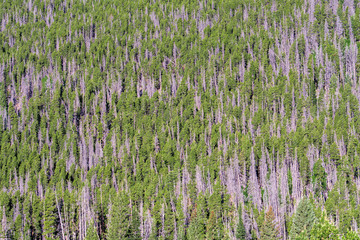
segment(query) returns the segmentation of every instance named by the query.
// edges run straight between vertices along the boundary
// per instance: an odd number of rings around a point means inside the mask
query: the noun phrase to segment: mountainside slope
[[[202,1],[42,0],[5,1],[0,2],[0,187],[0,235],[12,239],[269,239],[320,238],[331,232],[335,238],[356,239],[360,220],[360,86],[359,82],[360,4],[358,0],[304,1],[207,0]]]

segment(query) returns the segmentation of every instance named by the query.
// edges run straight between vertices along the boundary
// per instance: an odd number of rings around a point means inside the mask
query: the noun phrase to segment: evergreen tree
[[[127,238],[127,239],[132,240],[139,240],[141,239],[140,230],[140,221],[139,214],[136,209],[132,210],[131,221],[131,223],[128,231]]]
[[[186,233],[187,239],[192,240],[203,239],[205,238],[204,231],[204,226],[200,218],[197,213],[197,208],[196,205],[192,212],[190,220],[190,223]]]
[[[264,222],[262,225],[261,230],[261,239],[264,240],[269,240],[280,239],[279,236],[279,230],[276,224],[275,220],[275,216],[271,206],[270,206],[268,211],[266,212]]]
[[[109,214],[110,214],[108,222],[108,224],[107,239],[111,240],[120,239],[124,239],[127,235],[129,231],[131,222],[131,212],[129,208],[129,204],[130,204],[128,196],[124,193],[119,193],[114,199],[114,201],[111,206]]]
[[[20,215],[18,215],[15,220],[14,225],[14,236],[12,236],[16,239],[24,238],[24,235],[22,225],[22,216]]]
[[[236,231],[236,235],[237,239],[238,239],[242,240],[246,238],[246,232],[242,217],[242,208],[240,204],[239,209],[239,218]]]
[[[360,240],[360,237],[358,233],[354,231],[351,230],[350,232],[349,230],[343,238],[345,240]]]
[[[58,220],[57,217],[57,212],[55,200],[55,196],[53,192],[49,190],[46,194],[43,203],[43,235],[44,235],[46,239],[53,239],[56,234],[57,229],[56,226]]]
[[[292,223],[290,234],[290,238],[292,239],[296,239],[296,237],[302,233],[304,233],[309,239],[309,235],[313,225],[316,219],[312,204],[311,204],[310,200],[303,198],[300,202],[296,210]]]
[[[338,240],[340,239],[339,232],[339,231],[336,226],[329,222],[325,215],[324,215],[320,218],[319,222],[315,223],[310,233],[310,239],[313,240],[321,239]]]
[[[208,222],[206,228],[206,239],[210,240],[213,239],[218,239],[218,231],[216,217],[214,211],[211,211],[210,214]]]
[[[93,221],[91,221],[88,226],[86,233],[86,235],[85,240],[99,240],[99,236],[98,235],[95,227]]]

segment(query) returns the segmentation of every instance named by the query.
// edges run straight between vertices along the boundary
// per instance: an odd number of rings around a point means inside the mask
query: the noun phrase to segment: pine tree
[[[329,222],[325,215],[323,215],[319,221],[318,223],[314,224],[314,225],[310,233],[310,239],[313,240],[321,239],[338,240],[340,239],[339,235],[339,231],[336,226]]]
[[[5,83],[1,82],[0,83],[0,107],[5,108],[7,107],[7,96],[6,98],[7,94],[6,87]]]
[[[164,235],[166,239],[172,239],[174,234],[175,226],[174,227],[175,219],[175,214],[170,207],[166,207],[168,208],[165,208],[164,217],[165,221],[164,230]]]
[[[202,223],[200,218],[197,213],[197,208],[196,205],[192,212],[190,220],[190,223],[186,233],[187,239],[191,240],[204,239],[204,227]]]
[[[86,234],[85,240],[99,240],[99,236],[98,235],[95,227],[93,221],[91,221],[87,229]]]
[[[270,240],[279,239],[279,230],[277,226],[276,227],[275,216],[271,206],[270,207],[268,211],[267,211],[265,215],[265,219],[261,229],[261,239],[264,240]]]
[[[130,218],[131,214],[129,206],[129,200],[128,196],[124,193],[121,193],[116,196],[112,205],[110,209],[109,210],[110,212],[107,235],[107,239],[111,240],[120,239],[124,239],[128,233],[130,226]]]
[[[17,133],[18,125],[18,116],[15,110],[13,103],[10,103],[8,107],[8,112],[12,128],[13,129],[15,133]]]
[[[216,217],[214,211],[211,211],[208,222],[206,228],[206,239],[210,240],[213,239],[217,239],[218,230],[217,225]]]
[[[52,239],[54,238],[56,234],[57,218],[56,212],[55,195],[51,191],[47,191],[43,204],[44,215],[43,222],[43,235],[44,235],[46,239]]]
[[[246,232],[242,217],[242,208],[240,205],[239,210],[239,219],[236,231],[236,235],[237,239],[241,239],[241,240],[246,238]]]
[[[0,232],[1,236],[6,236],[7,234],[8,229],[7,224],[8,226],[7,221],[7,219],[5,209],[5,208],[4,206],[1,212],[0,212],[2,217],[1,220],[0,228]]]
[[[352,230],[350,231],[348,231],[343,239],[348,240],[360,240],[360,237],[358,233]]]
[[[20,239],[24,237],[22,230],[22,216],[19,214],[16,218],[14,222],[14,236],[12,236],[16,239]]]
[[[128,231],[127,235],[127,239],[132,240],[137,240],[141,239],[140,230],[140,221],[139,214],[136,209],[135,207],[132,211],[131,222],[131,224]]]
[[[294,215],[293,221],[290,233],[290,238],[292,239],[296,239],[296,237],[301,234],[300,233],[304,232],[305,236],[310,237],[309,235],[313,225],[316,219],[312,204],[310,202],[308,199],[302,199],[299,204]]]
[[[330,158],[337,164],[339,163],[340,159],[340,155],[338,147],[334,141],[330,146]]]

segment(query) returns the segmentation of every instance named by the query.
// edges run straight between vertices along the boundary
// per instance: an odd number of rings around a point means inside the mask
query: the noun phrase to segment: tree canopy
[[[360,0],[298,0],[294,1],[280,0],[200,0],[196,1],[134,0],[81,0],[2,0],[0,4],[0,235],[10,239],[251,239],[342,238],[357,239],[360,216],[360,85],[359,80]]]

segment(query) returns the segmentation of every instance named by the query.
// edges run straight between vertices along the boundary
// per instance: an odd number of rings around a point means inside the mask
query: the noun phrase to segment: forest
[[[1,0],[0,8],[0,237],[4,239],[71,240],[159,239],[166,240],[305,239],[360,240],[360,126],[360,0],[55,0]]]

